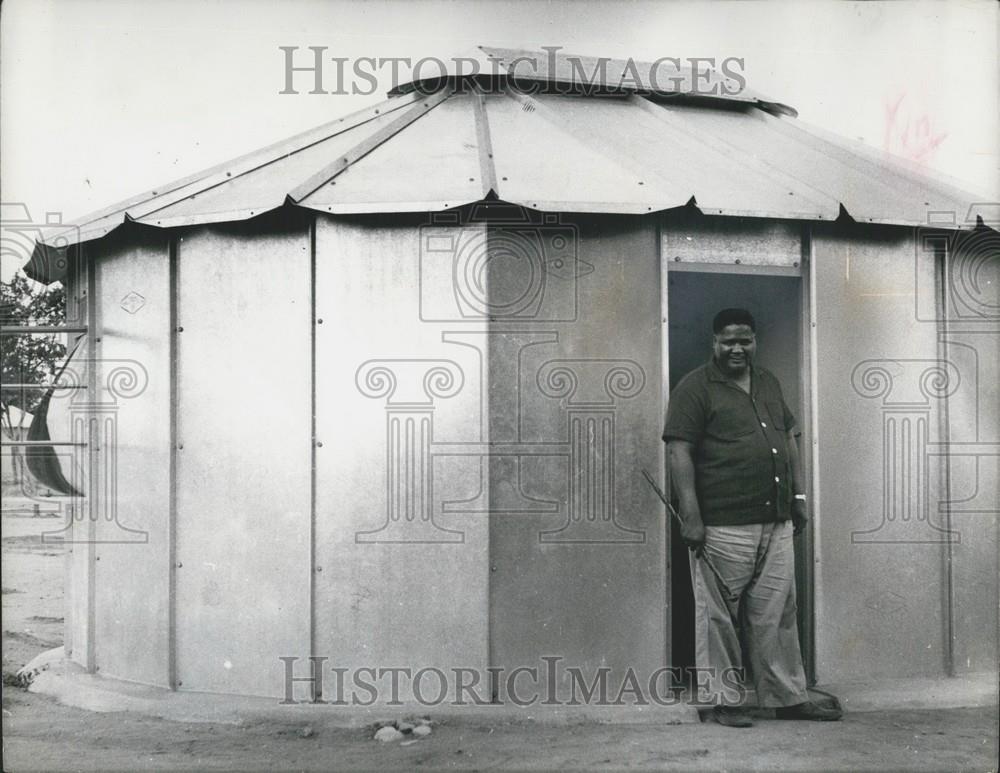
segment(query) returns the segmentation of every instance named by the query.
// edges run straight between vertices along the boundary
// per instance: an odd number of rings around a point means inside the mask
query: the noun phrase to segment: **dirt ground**
[[[62,517],[41,515],[36,517],[30,503],[21,503],[4,492],[2,527],[2,601],[3,623],[2,667],[4,674],[14,671],[39,653],[61,645],[63,640],[63,588],[64,549],[57,542],[53,543],[49,536],[44,543],[40,536],[46,532],[58,532],[63,523]]]
[[[997,771],[997,710],[967,709],[850,713],[839,723],[801,723],[761,719],[752,730],[728,729],[713,723],[672,726],[588,724],[561,726],[522,722],[445,721],[435,724],[429,737],[382,744],[372,739],[370,730],[348,729],[322,721],[256,721],[239,724],[180,723],[125,713],[95,713],[63,706],[49,698],[7,685],[10,674],[38,653],[62,643],[62,556],[59,547],[41,543],[38,534],[58,527],[58,520],[6,514],[3,518],[3,769],[10,771],[49,770],[99,771],[208,770],[548,770],[552,769],[647,770],[984,771]]]

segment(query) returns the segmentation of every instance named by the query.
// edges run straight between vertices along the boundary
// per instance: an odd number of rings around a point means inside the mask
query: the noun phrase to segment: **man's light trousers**
[[[705,551],[738,600],[729,600],[704,560],[690,556],[695,605],[695,657],[698,670],[704,669],[699,697],[703,702],[734,704],[739,702],[731,688],[733,670],[747,666],[760,707],[778,707],[794,705],[808,700],[798,638],[794,573],[793,528],[791,520],[777,523],[706,527]],[[730,689],[724,689],[720,681],[724,672],[728,673]]]

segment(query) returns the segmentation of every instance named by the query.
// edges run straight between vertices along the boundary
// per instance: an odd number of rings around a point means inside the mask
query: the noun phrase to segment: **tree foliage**
[[[37,384],[51,382],[67,349],[55,334],[0,335],[0,378],[3,384]],[[58,283],[48,287],[35,283],[18,270],[9,281],[0,283],[0,317],[5,326],[57,325],[65,323],[65,289]],[[3,386],[2,401],[5,425],[10,426],[8,406],[15,406],[26,412],[32,413],[44,393],[40,390],[13,389]]]

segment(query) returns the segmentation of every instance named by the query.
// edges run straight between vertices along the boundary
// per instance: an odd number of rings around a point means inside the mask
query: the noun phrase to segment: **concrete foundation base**
[[[699,722],[697,706],[685,703],[667,706],[528,706],[504,705],[468,706],[405,704],[401,705],[345,706],[306,703],[284,704],[269,698],[175,691],[87,674],[80,666],[61,658],[61,648],[43,654],[22,670],[32,676],[30,691],[53,697],[65,705],[100,712],[131,712],[175,721],[237,723],[271,718],[296,721],[321,721],[335,726],[354,727],[411,715],[466,721],[534,721],[552,724],[600,723],[661,725]],[[820,690],[836,695],[847,712],[911,709],[933,709],[998,706],[997,674],[975,674],[952,679],[915,679],[821,685]]]
[[[196,722],[239,723],[271,718],[287,721],[320,721],[331,726],[360,727],[374,722],[412,716],[429,716],[436,719],[461,720],[469,722],[534,721],[554,724],[605,723],[668,725],[699,722],[697,708],[688,704],[637,706],[551,706],[484,705],[455,706],[446,704],[430,706],[416,703],[398,705],[346,706],[307,703],[283,704],[271,698],[176,691],[88,674],[74,662],[51,660],[47,668],[37,669],[29,690],[53,697],[62,704],[99,712],[133,712],[175,721]]]
[[[950,678],[935,679],[925,678],[897,679],[820,685],[821,689],[838,697],[845,710],[858,712],[893,709],[938,709],[972,707],[996,707],[1000,701],[998,694],[998,675],[994,673],[982,673]]]

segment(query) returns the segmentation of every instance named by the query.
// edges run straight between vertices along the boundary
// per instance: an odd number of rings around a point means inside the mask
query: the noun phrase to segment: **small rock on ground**
[[[399,740],[405,736],[392,726],[387,726],[379,729],[374,736],[375,740],[382,742],[389,742]]]

